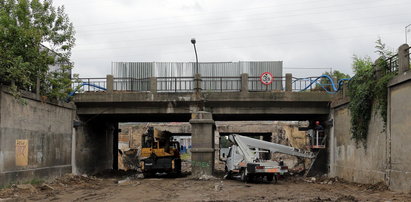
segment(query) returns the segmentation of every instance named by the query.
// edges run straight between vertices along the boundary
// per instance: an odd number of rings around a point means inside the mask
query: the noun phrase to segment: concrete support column
[[[190,122],[192,130],[192,147],[191,151],[192,155],[192,176],[195,178],[199,178],[204,175],[212,175],[214,170],[214,161],[215,163],[214,155],[214,137],[215,123],[212,118],[212,114],[208,112],[203,111],[199,111],[192,114]]]
[[[404,44],[400,46],[398,50],[398,60],[399,70],[399,74],[403,74],[403,73],[408,71],[410,68],[410,63],[409,48],[408,44]]]
[[[113,93],[114,85],[114,79],[113,75],[107,75],[106,78],[106,88],[108,93]]]
[[[201,75],[199,74],[195,74],[194,77],[194,91],[197,92],[201,92],[202,89],[201,84]]]
[[[157,78],[155,77],[150,77],[150,92],[154,94],[157,93]]]
[[[344,98],[348,96],[348,83],[347,82],[343,82],[342,85],[342,95]]]
[[[118,142],[114,143],[115,139],[114,137],[116,130],[116,123],[112,122],[108,122],[105,120],[101,120],[95,119],[91,120],[87,119],[82,119],[80,116],[81,124],[75,128],[75,163],[78,174],[93,174],[109,169],[113,169],[113,163],[114,159],[113,154],[114,147],[117,147]]]
[[[248,93],[248,86],[249,80],[248,82],[249,75],[247,73],[243,73],[242,75],[241,73],[241,93]]]
[[[291,73],[287,73],[286,76],[285,86],[286,84],[285,88],[285,91],[291,92],[292,90],[292,75]]]

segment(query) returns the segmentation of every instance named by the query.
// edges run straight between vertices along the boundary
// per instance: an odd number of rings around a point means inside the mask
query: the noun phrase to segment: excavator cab
[[[181,174],[181,160],[179,151],[180,149],[180,144],[176,141],[172,141],[172,133],[166,131],[162,131],[149,127],[146,133],[142,135],[142,139],[141,144],[142,146],[139,158],[140,160],[140,167],[145,177],[146,176],[154,176],[157,172],[161,173],[174,174]]]

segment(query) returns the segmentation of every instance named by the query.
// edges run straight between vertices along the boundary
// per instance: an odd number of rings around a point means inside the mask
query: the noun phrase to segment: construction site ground
[[[238,180],[226,180],[220,177],[201,179],[193,179],[188,175],[182,177],[174,178],[164,176],[162,177],[144,179],[137,172],[108,172],[97,176],[82,176],[69,174],[51,181],[28,184],[22,184],[0,189],[0,201],[411,201],[411,194],[398,193],[387,190],[382,184],[370,185],[363,185],[344,182],[338,179],[320,178],[306,178],[294,176],[289,176],[274,183],[261,182],[253,183],[245,183]]]

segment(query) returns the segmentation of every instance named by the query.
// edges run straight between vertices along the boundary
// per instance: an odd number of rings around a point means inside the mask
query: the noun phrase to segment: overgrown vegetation
[[[367,137],[369,124],[372,115],[373,105],[383,119],[384,123],[384,128],[385,130],[387,119],[387,102],[388,90],[387,86],[389,81],[395,76],[395,73],[387,71],[388,69],[388,64],[385,60],[392,56],[393,52],[388,50],[379,38],[376,43],[376,52],[381,56],[374,65],[370,57],[364,57],[362,58],[354,55],[353,68],[355,75],[351,80],[349,84],[349,91],[350,101],[349,108],[351,115],[351,126],[352,138],[356,140],[357,143],[361,142],[365,145]]]
[[[40,80],[40,93],[51,98],[61,98],[67,95],[70,90],[71,82],[70,76],[72,67],[72,63],[70,62],[71,50],[75,42],[73,26],[65,12],[64,7],[54,8],[51,0],[0,0],[0,83],[13,86],[11,89],[17,96],[19,89],[35,92],[37,81]]]
[[[350,78],[350,75],[343,73],[337,70],[333,70],[335,71],[329,72],[327,71],[323,73],[323,75],[327,75],[329,76],[337,82],[341,79],[348,78]],[[326,90],[332,92],[333,90],[331,86],[331,83],[329,79],[325,78],[320,78],[322,79],[318,82],[322,85],[316,85],[316,90]],[[335,85],[338,85],[338,83],[335,83]]]

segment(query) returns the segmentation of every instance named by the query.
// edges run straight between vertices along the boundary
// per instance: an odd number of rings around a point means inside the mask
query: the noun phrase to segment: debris
[[[336,202],[356,202],[358,201],[354,196],[350,195],[346,196],[342,196],[336,199]]]
[[[223,182],[222,180],[219,184],[215,184],[215,188],[214,186],[215,191],[221,191],[223,188]]]
[[[141,173],[134,176],[136,177],[134,178],[139,179],[144,179],[144,175]]]
[[[18,202],[22,200],[18,198],[0,198],[0,202]]]
[[[311,180],[312,182],[316,182],[316,178],[314,177],[312,177]]]
[[[52,190],[56,190],[54,188],[47,184],[43,183],[41,187],[39,187],[43,190],[48,190],[46,189]]]
[[[29,190],[31,192],[37,192],[36,188],[32,185],[30,184],[20,184],[16,186],[18,187],[16,188],[24,190]]]
[[[329,201],[333,201],[329,198],[323,198],[317,197],[315,198],[310,200],[310,202],[316,202]]]
[[[209,175],[203,175],[198,178],[200,180],[208,180],[217,179],[213,176]]]
[[[123,180],[119,180],[118,183],[119,184],[123,184],[130,181],[130,179],[128,176],[127,178]]]

